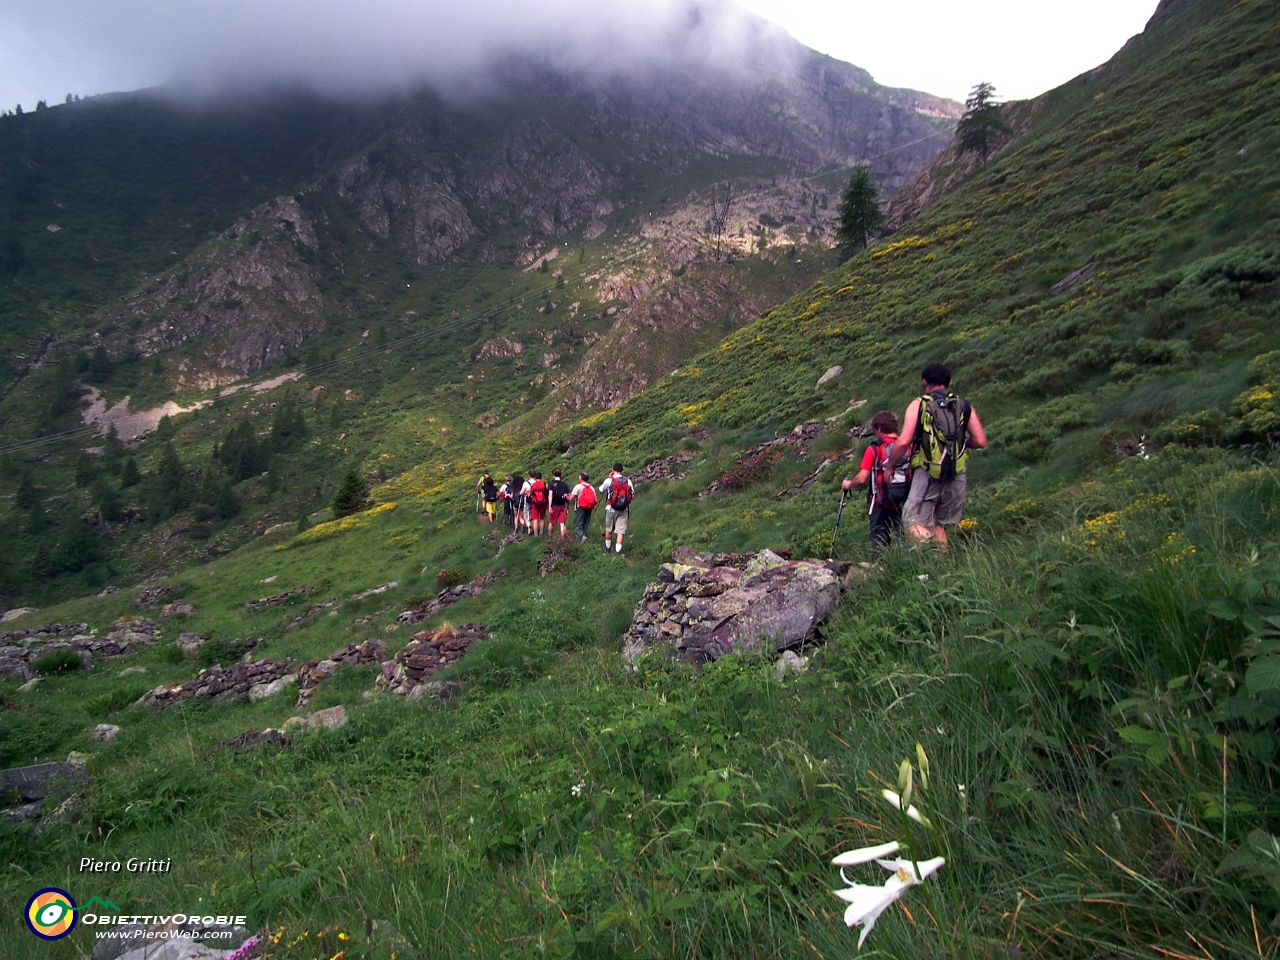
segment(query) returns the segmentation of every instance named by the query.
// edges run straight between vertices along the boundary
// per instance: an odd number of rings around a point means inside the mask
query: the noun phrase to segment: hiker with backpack
[[[513,481],[512,475],[507,475],[503,484],[499,487],[498,496],[503,505],[503,518],[502,522],[509,527],[513,525],[513,511],[514,495],[512,487]]]
[[[481,481],[480,489],[486,521],[491,524],[495,522],[498,497],[498,489],[490,473],[486,471]]]
[[[547,529],[547,538],[551,538],[554,527],[558,524],[560,529],[558,535],[562,538],[567,535],[566,527],[567,519],[567,501],[571,489],[562,477],[562,471],[558,468],[553,470],[553,479],[548,486],[549,502]]]
[[[526,521],[528,481],[524,480],[521,475],[515,473],[511,482],[513,521],[513,532],[520,533]]]
[[[969,402],[950,391],[951,375],[947,367],[940,364],[931,364],[922,371],[924,394],[909,404],[904,417],[902,436],[913,438],[910,447],[900,444],[891,450],[883,472],[890,477],[909,450],[913,474],[902,518],[907,533],[918,543],[935,542],[945,555],[947,548],[946,528],[958,525],[962,517],[967,488],[967,450],[986,447],[987,439],[977,412]]]
[[[549,499],[549,492],[547,484],[543,481],[541,473],[535,471],[530,473],[529,494],[529,515],[531,523],[530,532],[536,536],[542,536],[543,534]]]
[[[884,468],[893,449],[899,440],[897,415],[893,411],[882,410],[871,419],[870,426],[875,430],[877,437],[864,451],[858,472],[853,478],[845,477],[841,487],[846,492],[853,488],[868,485],[869,529],[873,556],[889,545],[892,533],[893,539],[900,544],[903,535],[902,510],[908,495],[911,478],[911,467],[901,463],[891,475],[886,473]]]
[[[604,496],[606,505],[605,514],[604,551],[610,554],[611,538],[616,532],[616,553],[621,555],[624,536],[627,531],[629,516],[629,507],[634,499],[635,493],[633,484],[623,473],[623,465],[616,462],[612,471],[599,488],[599,493]]]
[[[570,492],[569,498],[575,505],[573,524],[574,534],[580,542],[584,543],[588,542],[588,533],[591,517],[597,502],[595,489],[590,484],[588,474],[584,472],[579,474],[579,481]]]

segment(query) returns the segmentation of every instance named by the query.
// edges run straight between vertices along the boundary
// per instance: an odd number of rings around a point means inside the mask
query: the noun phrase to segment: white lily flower
[[[852,884],[848,889],[833,891],[835,895],[849,903],[844,915],[845,924],[850,927],[862,925],[863,929],[858,942],[859,949],[873,928],[880,915],[900,897],[907,889],[920,883],[943,865],[945,860],[939,857],[920,862],[918,874],[912,861],[901,859],[876,861],[892,874],[881,887],[862,884]]]
[[[844,921],[849,928],[860,924],[864,926],[858,942],[859,949],[871,931],[879,917],[898,897],[905,888],[900,885],[894,887],[889,885],[895,882],[893,877],[883,886],[879,887],[863,884],[854,884],[848,889],[833,891],[834,894],[849,903],[844,915]]]
[[[921,883],[945,864],[945,859],[941,857],[935,857],[927,860],[918,861],[919,874],[916,873],[917,864],[910,860],[899,858],[892,860],[881,859],[876,862],[885,869],[891,872],[907,887]]]
[[[863,864],[879,860],[899,851],[900,845],[896,840],[884,844],[848,851],[837,856],[832,860],[832,864],[838,866],[850,866]]]
[[[833,859],[832,864],[841,868],[840,873],[841,879],[852,887],[858,886],[844,875],[843,867],[863,864],[878,860],[897,852],[900,848],[898,841],[892,841],[887,843],[869,847],[852,850],[839,855]]]
[[[909,818],[918,823],[927,827],[931,825],[927,818],[924,817],[914,805],[909,805],[906,810],[906,814]],[[896,809],[902,810],[902,803],[900,795],[896,792],[889,789],[882,790],[883,797]]]

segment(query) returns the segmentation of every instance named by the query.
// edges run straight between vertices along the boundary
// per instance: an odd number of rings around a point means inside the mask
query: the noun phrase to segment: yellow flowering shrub
[[[373,517],[396,510],[397,505],[394,501],[378,505],[368,510],[335,520],[322,523],[296,536],[291,545],[300,545],[321,541],[344,534],[352,530],[368,526]]]
[[[872,253],[872,259],[879,259],[890,256],[894,256],[915,248],[927,246],[934,241],[918,236],[912,236],[890,244]]]

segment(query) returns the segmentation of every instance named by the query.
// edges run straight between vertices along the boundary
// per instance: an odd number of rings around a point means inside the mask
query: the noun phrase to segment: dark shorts
[[[877,547],[889,546],[892,535],[900,541],[902,533],[902,513],[898,510],[890,510],[878,502],[869,509],[869,531],[874,553]]]
[[[550,506],[548,517],[550,523],[555,524],[565,524],[567,517],[567,506]]]

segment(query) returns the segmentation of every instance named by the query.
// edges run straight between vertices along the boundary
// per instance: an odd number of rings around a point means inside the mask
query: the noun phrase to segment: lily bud
[[[917,761],[920,771],[920,776],[922,787],[928,791],[929,785],[929,762],[923,746],[919,743],[915,745]]]
[[[911,764],[909,760],[904,758],[900,765],[898,780],[898,791],[901,797],[901,801],[904,806],[909,804],[912,797],[913,789],[913,773]]]

